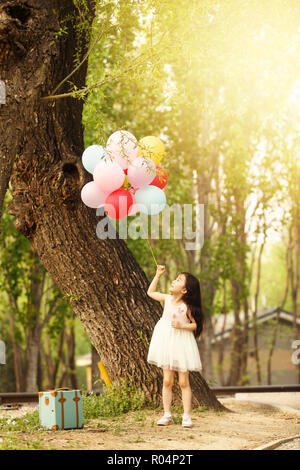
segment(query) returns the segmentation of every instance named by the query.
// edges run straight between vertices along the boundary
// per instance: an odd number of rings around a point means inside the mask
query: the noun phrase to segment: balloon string
[[[147,240],[149,247],[155,263],[157,267],[157,265],[158,265],[155,257],[150,243],[148,237],[148,233],[146,239]],[[146,232],[143,230],[144,235],[146,235]]]
[[[147,237],[147,241],[149,245],[149,247],[150,249],[156,265],[157,267],[157,262],[154,255],[151,245]]]

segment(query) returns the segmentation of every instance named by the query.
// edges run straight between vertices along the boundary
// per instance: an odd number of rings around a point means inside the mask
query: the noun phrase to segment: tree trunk
[[[229,341],[233,343],[231,352],[230,356],[231,356],[230,370],[227,383],[225,384],[228,386],[234,385],[238,385],[241,377],[242,356],[243,346],[244,346],[243,341],[243,335],[242,328],[239,316],[239,310],[234,309],[234,319],[235,317],[233,328],[231,332],[230,339]]]
[[[253,333],[254,349],[254,353],[256,361],[257,377],[257,382],[259,386],[262,380],[261,375],[261,367],[259,355],[258,340],[257,316],[258,304],[258,299],[260,287],[261,269],[261,263],[262,255],[265,243],[262,243],[260,246],[258,258],[258,264],[256,280],[255,303],[253,314]]]
[[[69,332],[65,335],[67,347],[68,365],[68,373],[70,386],[74,389],[78,389],[78,384],[76,372],[75,359],[75,338],[74,327],[72,323],[70,326]]]
[[[246,214],[244,197],[238,191],[234,193],[234,202],[233,206],[236,214],[238,214],[238,218],[235,223],[235,227],[237,234],[238,249],[235,254],[235,261],[237,272],[235,277],[231,280],[232,290],[234,318],[234,323],[231,336],[233,343],[231,353],[231,361],[228,381],[227,385],[243,385],[245,380],[244,374],[247,361],[248,348],[247,339],[248,306],[247,301],[248,292],[249,274],[246,257],[247,249],[247,244],[245,227],[246,223]],[[244,321],[240,319],[241,304],[244,304],[244,312],[245,316]]]
[[[20,345],[17,341],[16,336],[15,317],[15,313],[18,308],[16,301],[12,294],[9,294],[9,298],[11,303],[11,310],[9,314],[9,320],[10,330],[9,332],[11,340],[13,352],[14,371],[15,377],[15,386],[16,392],[20,392],[24,390],[24,378],[22,360],[22,350]]]
[[[225,385],[224,364],[223,364],[225,353],[225,342],[224,335],[226,327],[227,315],[228,314],[227,310],[227,306],[226,293],[227,295],[226,286],[226,282],[224,279],[223,284],[223,303],[222,308],[223,318],[224,318],[222,327],[221,334],[219,341],[215,341],[216,348],[218,352],[218,356],[217,369],[220,385],[223,386]],[[216,339],[216,331],[214,331],[214,336]]]
[[[209,381],[214,380],[215,376],[213,368],[212,353],[211,349],[212,341],[214,337],[211,317],[209,313],[206,313],[205,318],[205,330],[199,342],[199,348],[201,356],[201,360],[203,364],[203,374],[206,380]]]
[[[28,326],[26,329],[27,337],[26,360],[26,392],[33,392],[37,391],[38,371],[38,360],[40,344],[40,339],[42,331],[41,318],[41,305],[44,287],[45,272],[34,252],[32,252],[31,261],[30,285],[28,303]]]
[[[67,21],[68,34],[55,41],[53,33],[59,29],[56,13],[62,19],[68,14],[73,15],[76,20],[80,18],[71,0],[56,3],[56,11],[51,2],[44,0],[32,0],[25,3],[36,8],[26,7],[29,15],[23,33],[30,46],[22,49],[21,57],[16,60],[15,48],[11,48],[6,60],[6,79],[9,92],[9,97],[6,108],[12,118],[7,132],[16,135],[16,125],[21,129],[20,156],[15,163],[11,180],[13,192],[13,200],[8,209],[16,218],[16,228],[31,241],[41,261],[57,285],[68,298],[71,306],[84,325],[92,343],[98,352],[113,381],[119,382],[122,377],[129,379],[134,377],[136,384],[144,390],[147,399],[161,403],[162,381],[162,370],[146,362],[148,346],[154,327],[162,312],[161,305],[145,295],[150,283],[122,238],[100,239],[96,236],[96,211],[85,206],[80,198],[81,188],[92,178],[82,166],[81,157],[84,147],[81,121],[83,102],[72,98],[67,98],[51,101],[40,101],[42,95],[49,95],[58,83],[74,69],[74,47],[79,44],[71,21]],[[220,410],[224,409],[199,373],[192,373],[193,403]],[[85,84],[86,61],[72,77],[78,88]],[[18,33],[18,26],[9,19],[12,32],[12,40]],[[86,45],[81,52],[81,58],[88,45],[88,34],[80,41]],[[180,394],[177,386],[175,393],[178,399]],[[91,23],[93,16],[92,11],[88,19]],[[12,0],[4,4],[16,4]],[[0,14],[5,10],[2,4]]]
[[[42,356],[44,359],[46,365],[47,379],[48,383],[47,385],[47,389],[54,389],[55,387],[59,364],[59,359],[62,353],[64,336],[63,330],[60,334],[58,342],[58,347],[57,358],[54,359],[52,350],[51,343],[49,336],[46,336],[45,341],[45,347],[41,343],[41,348]]]
[[[248,355],[249,333],[249,307],[248,300],[249,299],[245,298],[244,303],[244,328],[243,333],[244,337],[243,344],[242,361],[241,368],[241,385],[249,385],[250,381],[247,369],[248,361]]]
[[[44,390],[43,389],[43,382],[44,374],[42,362],[41,348],[39,349],[38,360],[38,368],[37,385],[38,391]]]
[[[29,333],[27,340],[26,359],[26,381],[25,392],[37,392],[38,366],[39,345],[40,341],[38,328],[30,328]]]
[[[267,362],[267,384],[270,385],[272,384],[272,358],[276,342],[278,329],[279,325],[279,321],[280,309],[278,308],[276,313],[276,317],[275,324],[273,327],[271,342],[268,353]]]
[[[209,223],[210,215],[208,207],[209,202],[210,182],[210,178],[202,174],[202,178],[197,178],[197,188],[199,203],[204,204],[204,244],[201,250],[200,264],[202,273],[209,272],[209,279],[204,278],[201,285],[202,289],[202,304],[204,309],[205,321],[205,330],[199,344],[200,348],[201,359],[203,366],[203,375],[207,381],[215,380],[215,374],[213,365],[212,350],[212,340],[214,336],[211,317],[212,313],[212,307],[216,290],[212,281],[212,278],[218,279],[218,273],[216,268],[212,273],[210,255],[211,239],[211,235],[209,227]]]

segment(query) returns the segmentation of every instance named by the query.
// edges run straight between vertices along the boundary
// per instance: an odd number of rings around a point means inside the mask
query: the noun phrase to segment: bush
[[[120,415],[132,411],[140,410],[147,407],[153,407],[152,403],[147,402],[143,391],[137,388],[133,382],[121,378],[121,385],[114,384],[110,386],[103,385],[103,392],[99,395],[92,394],[83,396],[84,419],[89,419],[101,417],[110,417]]]

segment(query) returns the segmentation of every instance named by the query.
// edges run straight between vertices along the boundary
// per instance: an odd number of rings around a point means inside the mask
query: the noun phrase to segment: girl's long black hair
[[[196,330],[194,330],[194,335],[196,339],[199,337],[203,330],[204,326],[204,314],[202,302],[200,285],[199,281],[195,276],[190,273],[186,272],[182,272],[185,276],[186,281],[185,285],[187,292],[182,296],[182,300],[190,307],[192,317],[195,319],[197,326]]]

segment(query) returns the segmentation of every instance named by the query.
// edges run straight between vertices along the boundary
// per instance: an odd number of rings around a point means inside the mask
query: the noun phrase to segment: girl
[[[179,383],[181,388],[184,411],[182,422],[182,427],[192,427],[192,422],[190,414],[191,408],[192,394],[189,382],[189,371],[201,371],[202,367],[196,339],[201,333],[203,329],[203,314],[199,280],[189,273],[183,272],[171,283],[170,290],[171,294],[164,294],[156,291],[157,284],[161,276],[165,271],[165,266],[157,266],[157,272],[148,289],[147,294],[155,300],[164,302],[164,308],[162,316],[155,326],[149,347],[147,362],[163,368],[163,388],[162,392],[164,411],[164,415],[156,424],[161,425],[167,425],[173,423],[172,416],[170,410],[172,399],[172,388],[174,381],[175,369],[178,373]]]

